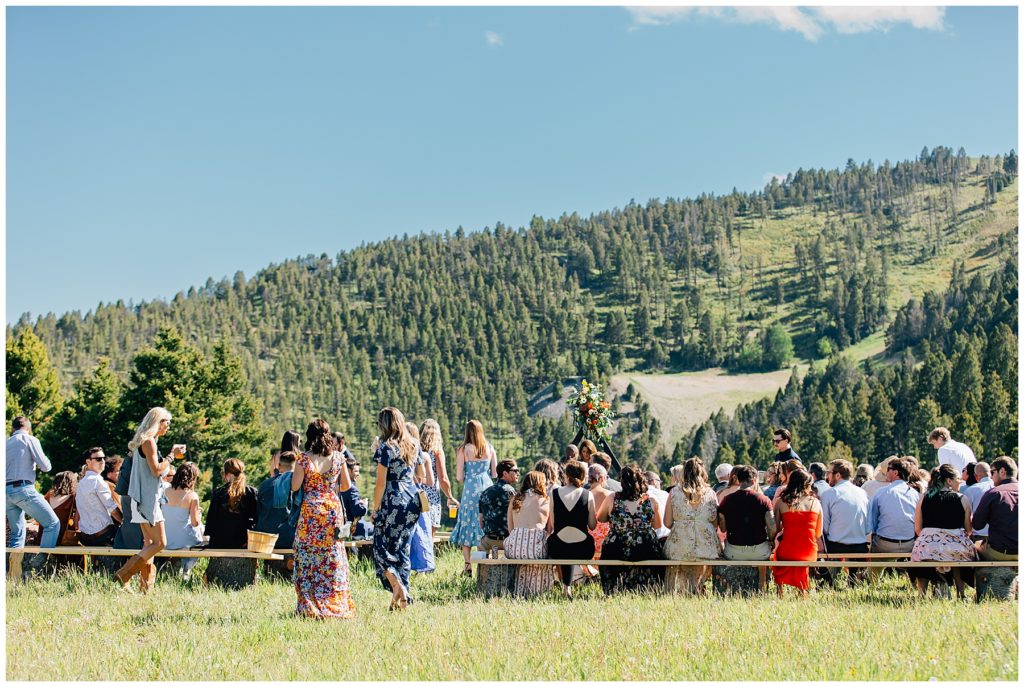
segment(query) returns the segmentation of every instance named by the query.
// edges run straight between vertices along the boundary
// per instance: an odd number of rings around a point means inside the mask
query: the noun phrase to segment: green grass
[[[359,615],[350,621],[318,621],[295,617],[293,588],[287,583],[262,581],[248,589],[230,593],[161,576],[156,591],[145,597],[122,594],[105,578],[73,574],[7,587],[7,680],[809,680],[1014,680],[1018,677],[1016,604],[916,598],[905,580],[883,578],[875,588],[813,592],[808,600],[770,595],[749,599],[621,596],[607,600],[595,585],[586,585],[571,606],[556,591],[535,600],[484,600],[474,594],[472,582],[458,575],[461,557],[450,549],[440,557],[439,572],[412,581],[417,603],[404,615],[386,612],[390,595],[381,589],[365,561],[354,562],[352,588]]]

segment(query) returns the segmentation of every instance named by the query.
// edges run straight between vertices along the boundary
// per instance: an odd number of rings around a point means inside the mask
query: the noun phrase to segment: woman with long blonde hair
[[[131,501],[132,522],[139,524],[142,531],[143,546],[139,553],[131,557],[114,575],[127,591],[131,580],[136,573],[140,573],[140,590],[145,594],[155,584],[156,568],[152,558],[167,546],[164,520],[159,501],[163,476],[167,473],[171,462],[161,457],[156,441],[169,430],[172,415],[163,407],[156,407],[148,411],[128,445],[131,456],[130,476],[128,494]],[[183,458],[186,446],[176,443],[170,452],[173,458]]]
[[[440,427],[435,419],[426,419],[419,429],[421,449],[431,456],[433,471],[436,479],[434,485],[425,488],[431,507],[430,515],[432,527],[432,534],[436,533],[442,521],[441,496],[446,496],[448,508],[459,506],[459,501],[453,497],[451,490],[451,483],[447,472],[445,455]]]
[[[420,445],[408,434],[404,416],[396,407],[385,407],[378,413],[377,423],[379,435],[373,459],[377,465],[374,495],[374,533],[373,554],[377,576],[385,589],[392,592],[391,610],[406,608],[412,601],[409,591],[409,578],[411,570],[411,543],[415,527],[420,517],[419,490],[414,481],[414,473]]]
[[[671,530],[664,546],[666,558],[681,561],[704,560],[718,558],[720,553],[720,541],[716,531],[718,499],[708,483],[707,473],[703,461],[698,457],[692,457],[684,463],[671,467],[671,475],[675,486],[671,489],[664,517],[664,526]],[[679,566],[666,569],[666,587],[669,592],[694,592],[700,594],[704,593],[704,584],[711,572],[708,566]]]
[[[457,451],[457,481],[464,483],[464,487],[456,524],[448,541],[462,547],[464,562],[464,575],[471,576],[470,556],[472,547],[477,546],[484,534],[480,523],[479,500],[482,493],[493,484],[493,479],[497,478],[497,457],[493,447],[486,441],[482,424],[476,419],[466,422],[464,441]]]

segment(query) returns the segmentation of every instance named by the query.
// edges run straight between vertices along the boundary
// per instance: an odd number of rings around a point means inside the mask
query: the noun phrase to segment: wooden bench
[[[88,570],[88,556],[129,557],[139,553],[139,549],[117,549],[110,547],[84,546],[65,546],[46,548],[35,546],[27,546],[22,548],[7,548],[5,552],[9,554],[8,577],[15,580],[21,579],[23,558],[25,554],[45,553],[53,555],[74,556],[82,556],[86,570]],[[206,549],[163,550],[155,556],[165,558],[239,558],[269,560],[283,560],[283,556],[276,552],[271,554],[253,552],[246,549]]]
[[[471,559],[470,563],[478,565],[547,565],[636,566],[654,567],[699,566],[726,567],[733,566],[756,567],[800,567],[833,568],[853,567],[864,568],[880,567],[907,568],[934,568],[939,566],[957,568],[1018,567],[1018,561],[914,561],[892,560],[838,560],[820,559],[813,561],[776,561],[719,559],[688,561],[664,560],[625,561],[600,559],[592,560],[570,559],[524,559],[491,558],[487,559]],[[852,558],[851,554],[842,554],[847,558]]]

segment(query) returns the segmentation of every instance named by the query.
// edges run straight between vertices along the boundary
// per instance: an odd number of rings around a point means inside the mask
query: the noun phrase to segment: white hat
[[[728,479],[733,469],[732,465],[724,463],[715,468],[715,475],[717,480],[723,481]]]

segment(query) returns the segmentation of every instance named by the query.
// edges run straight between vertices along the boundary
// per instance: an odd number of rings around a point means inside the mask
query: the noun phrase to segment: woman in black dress
[[[248,545],[247,530],[254,529],[258,514],[258,504],[257,491],[246,483],[245,466],[241,460],[229,459],[224,463],[223,478],[226,483],[212,493],[205,531],[209,538],[209,549],[246,549]],[[231,588],[240,588],[255,582],[256,559],[236,558],[210,558],[206,574],[206,581]]]
[[[549,512],[548,530],[550,534],[548,541],[548,557],[554,559],[592,559],[595,551],[595,542],[589,531],[597,525],[594,496],[583,487],[587,473],[585,464],[573,459],[564,465],[566,485],[554,489],[551,494],[552,506]],[[567,597],[572,598],[572,584],[577,566],[559,565],[559,575]]]

